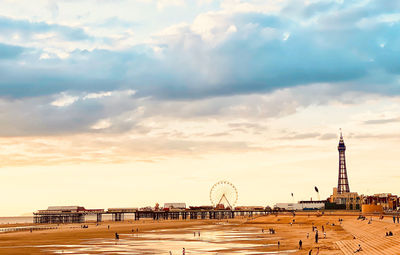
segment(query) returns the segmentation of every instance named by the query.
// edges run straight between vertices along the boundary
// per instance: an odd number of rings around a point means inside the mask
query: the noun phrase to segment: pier
[[[112,221],[124,221],[125,217],[125,214],[134,214],[134,220],[139,220],[145,218],[156,220],[175,220],[218,219],[231,219],[240,216],[246,216],[251,217],[257,215],[265,215],[269,213],[268,211],[251,209],[247,210],[219,210],[215,209],[201,210],[196,209],[162,210],[140,210],[136,208],[109,208],[108,210],[100,209],[86,209],[83,207],[50,207],[46,210],[40,210],[34,213],[34,224],[55,224],[78,223],[85,223],[85,215],[96,215],[96,222],[102,222],[103,215],[112,215]]]

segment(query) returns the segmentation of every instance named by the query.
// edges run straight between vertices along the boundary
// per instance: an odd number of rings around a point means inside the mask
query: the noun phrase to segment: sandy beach
[[[314,214],[302,213],[295,216],[289,215],[273,215],[250,218],[240,218],[225,220],[178,220],[158,221],[148,220],[117,222],[88,223],[88,228],[81,228],[81,224],[73,224],[59,225],[57,229],[4,233],[0,234],[0,254],[7,254],[159,254],[163,254],[163,249],[172,249],[174,253],[186,246],[186,254],[202,254],[194,250],[204,249],[204,253],[217,254],[266,254],[266,252],[278,252],[275,254],[308,254],[312,248],[312,254],[317,254],[317,248],[320,254],[353,254],[360,244],[363,250],[357,254],[400,254],[400,228],[388,217],[381,219],[377,216],[369,217],[365,220],[357,220],[358,214],[348,214],[335,215],[327,213],[321,217]],[[319,231],[319,242],[315,244],[315,234],[312,230],[313,226]],[[299,239],[303,241],[302,250],[298,249]],[[387,231],[391,231],[395,236],[385,237]],[[120,236],[120,240],[115,240],[116,231]],[[274,229],[276,234],[270,234],[268,229]],[[145,246],[151,241],[151,247]],[[326,239],[322,233],[326,231]],[[339,218],[344,220],[339,223]],[[106,252],[103,247],[108,247]],[[280,241],[280,247],[276,244]]]

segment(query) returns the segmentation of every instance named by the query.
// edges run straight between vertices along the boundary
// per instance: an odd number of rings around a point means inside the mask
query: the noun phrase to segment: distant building
[[[164,203],[164,208],[173,209],[186,209],[186,203]]]
[[[110,213],[118,212],[127,213],[133,213],[139,210],[137,207],[135,208],[108,208],[107,212],[108,211]]]
[[[265,207],[261,206],[238,206],[233,209],[238,210],[251,210],[264,211],[265,209]]]
[[[217,204],[215,208],[217,210],[222,210],[226,209],[224,204]]]
[[[277,209],[282,209],[290,211],[309,210],[315,210],[324,209],[326,201],[301,201],[297,203],[279,203],[275,204],[274,208]]]
[[[299,201],[303,208],[303,210],[309,210],[324,209],[326,204],[327,200],[314,200],[316,201],[311,200],[309,201]]]
[[[328,200],[331,204],[332,205],[328,205],[326,209],[336,209],[355,210],[361,210],[362,198],[363,197],[359,196],[357,192],[349,192],[341,193],[339,194],[336,187],[334,188],[333,189],[333,193]]]
[[[41,214],[50,214],[69,213],[100,213],[104,212],[104,209],[86,209],[82,206],[50,206],[45,210],[38,210],[38,213]]]
[[[399,206],[399,199],[397,195],[393,195],[390,193],[381,193],[379,194],[375,194],[371,196],[365,196],[363,199],[363,204],[370,205],[378,205],[382,206],[382,210],[387,211],[396,210]]]
[[[381,214],[383,213],[383,209],[382,205],[370,204],[362,204],[362,213],[364,214],[369,213],[367,214],[373,213],[377,214]]]
[[[212,206],[208,206],[208,205],[206,206],[189,206],[189,209],[192,210],[211,210],[215,208]]]

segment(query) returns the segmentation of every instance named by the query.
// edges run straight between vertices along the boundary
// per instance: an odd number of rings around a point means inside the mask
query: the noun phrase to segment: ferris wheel
[[[238,193],[236,187],[231,183],[227,181],[220,181],[215,184],[212,187],[210,191],[210,200],[213,206],[216,206],[220,204],[223,204],[225,208],[230,207],[232,210],[237,201],[238,197]]]

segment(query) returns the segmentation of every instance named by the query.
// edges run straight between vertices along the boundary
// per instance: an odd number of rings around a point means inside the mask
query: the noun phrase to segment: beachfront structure
[[[357,192],[351,192],[339,193],[336,187],[333,188],[333,193],[328,200],[331,204],[335,205],[331,208],[326,208],[329,209],[335,209],[356,210],[361,210],[362,198]]]
[[[324,209],[326,201],[301,201],[297,203],[279,203],[275,204],[274,208],[277,209],[283,209],[289,211],[311,210],[313,210]]]
[[[382,205],[370,204],[362,204],[362,213],[365,214],[372,214],[370,213],[377,214],[382,214],[384,211]]]
[[[262,206],[237,206],[233,209],[238,210],[247,210],[264,211],[266,208]]]
[[[314,200],[311,200],[307,201],[299,201],[300,204],[302,204],[303,210],[315,210],[324,209],[327,202],[327,200],[318,200],[312,201]]]
[[[338,147],[339,155],[339,171],[338,180],[337,193],[339,194],[346,193],[350,192],[349,184],[347,174],[346,163],[345,156],[345,152],[346,148],[343,137],[341,131],[340,136],[340,138]]]
[[[274,206],[275,211],[277,209],[282,209],[290,211],[302,210],[302,207],[300,203],[276,203]]]
[[[164,208],[173,209],[185,209],[186,207],[186,203],[164,203]]]
[[[81,223],[85,222],[85,215],[97,215],[96,222],[102,222],[102,215],[112,214],[112,221],[124,221],[124,214],[133,214],[135,220],[139,220],[143,218],[151,218],[154,220],[183,219],[181,220],[192,219],[221,219],[234,218],[237,216],[246,216],[251,217],[255,215],[267,215],[267,210],[251,209],[234,210],[228,209],[218,210],[212,207],[204,207],[200,208],[194,207],[190,208],[167,210],[154,210],[151,208],[109,208],[108,210],[100,209],[86,209],[81,206],[70,206],[66,207],[50,207],[45,210],[40,210],[34,213],[34,223],[39,224]]]
[[[382,206],[382,210],[386,211],[390,211],[397,210],[399,206],[399,199],[397,195],[393,195],[390,193],[382,193],[378,194],[375,194],[371,196],[367,196],[363,197],[363,204],[368,205],[378,205]]]
[[[52,224],[67,223],[81,223],[85,221],[85,215],[91,214],[92,215],[97,215],[97,221],[101,221],[101,217],[104,212],[104,209],[86,209],[81,206],[50,206],[45,210],[40,210],[34,213],[34,223],[48,223]]]

